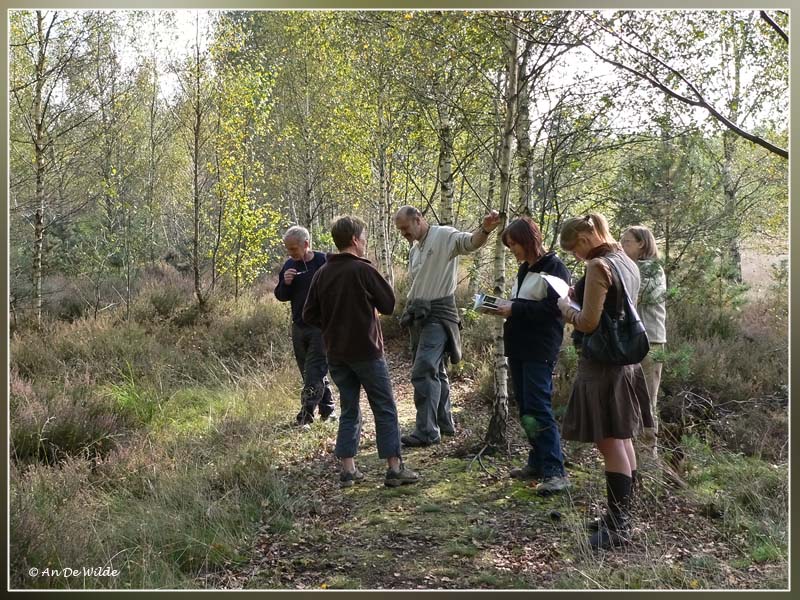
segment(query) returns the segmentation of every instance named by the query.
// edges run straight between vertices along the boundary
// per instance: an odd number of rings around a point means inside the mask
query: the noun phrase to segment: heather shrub
[[[132,424],[130,418],[96,393],[83,387],[67,384],[61,390],[54,387],[36,390],[31,383],[22,382],[16,373],[12,373],[12,382],[9,408],[11,420],[11,454],[14,459],[21,462],[39,461],[53,464],[69,456],[97,456],[109,451],[116,444],[115,440]]]
[[[261,362],[274,363],[279,362],[291,353],[291,319],[288,307],[274,300],[258,303],[254,303],[240,298],[240,303],[228,302],[219,304],[218,310],[211,315],[203,332],[202,346],[205,353],[225,363],[241,361],[253,364]]]
[[[82,588],[79,577],[72,581],[63,577],[28,577],[30,567],[42,568],[58,568],[106,564],[116,550],[111,551],[99,538],[104,512],[101,497],[94,494],[90,483],[91,465],[88,460],[80,458],[68,458],[55,465],[34,465],[22,468],[11,463],[10,488],[11,585],[19,588],[44,587],[65,587],[75,583]]]

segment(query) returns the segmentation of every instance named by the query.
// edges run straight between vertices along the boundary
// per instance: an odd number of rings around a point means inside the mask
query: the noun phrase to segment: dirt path
[[[597,455],[585,446],[567,448],[573,491],[547,500],[535,496],[529,484],[508,479],[508,469],[522,463],[527,448],[514,424],[514,453],[511,458],[485,457],[482,466],[469,457],[483,437],[489,409],[475,394],[473,381],[452,381],[452,399],[459,433],[435,447],[409,450],[405,456],[407,464],[421,473],[419,484],[392,489],[383,485],[385,463],[377,458],[372,417],[362,396],[364,423],[358,464],[368,477],[364,483],[343,491],[338,486],[338,468],[332,454],[335,427],[308,433],[320,437],[316,458],[279,466],[301,502],[295,507],[293,528],[282,532],[264,530],[254,542],[250,561],[204,583],[217,588],[273,589],[353,588],[358,589],[592,588],[607,587],[669,588],[747,588],[770,574],[729,567],[737,551],[724,541],[713,519],[702,516],[685,494],[676,495],[652,486],[637,511],[636,542],[625,550],[594,554],[586,546],[585,518],[603,501],[604,491]],[[409,362],[401,348],[391,347],[388,358],[403,431],[409,431],[415,421]]]

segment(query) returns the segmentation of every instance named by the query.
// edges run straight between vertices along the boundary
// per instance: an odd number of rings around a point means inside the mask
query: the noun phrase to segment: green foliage
[[[685,438],[682,442],[690,451],[693,463],[690,468],[690,481],[701,494],[700,502],[713,507],[714,512],[721,515],[723,529],[733,535],[743,536],[750,546],[753,560],[759,562],[784,558],[788,549],[788,483],[786,465],[772,465],[753,458],[732,454],[721,455],[698,438]]]
[[[150,392],[142,388],[137,382],[129,364],[128,370],[122,374],[120,383],[109,383],[107,393],[116,412],[131,419],[139,425],[146,425],[151,421],[158,408],[158,399]]]
[[[104,455],[115,447],[115,438],[132,424],[126,415],[118,411],[100,395],[96,393],[91,384],[80,380],[66,383],[63,390],[41,383],[34,384],[20,377],[16,371],[12,371],[10,403],[10,414],[13,425],[11,432],[11,454],[18,463],[42,462],[54,465],[67,457],[94,456]]]

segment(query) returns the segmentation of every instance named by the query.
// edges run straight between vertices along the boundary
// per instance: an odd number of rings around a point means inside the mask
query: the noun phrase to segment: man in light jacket
[[[409,255],[409,270],[412,283],[408,293],[408,302],[400,323],[410,328],[414,360],[412,371],[412,380],[416,410],[416,423],[413,432],[401,438],[403,445],[413,447],[439,443],[442,435],[454,435],[455,431],[451,408],[449,385],[445,364],[447,357],[453,364],[461,360],[460,319],[455,303],[458,268],[458,256],[473,252],[482,246],[500,222],[500,215],[494,210],[483,217],[480,227],[475,232],[462,232],[450,226],[430,226],[419,210],[412,206],[403,206],[395,213],[395,226],[412,245]]]

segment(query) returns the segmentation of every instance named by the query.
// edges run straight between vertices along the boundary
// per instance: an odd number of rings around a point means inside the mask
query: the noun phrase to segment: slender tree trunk
[[[469,297],[473,297],[478,292],[480,283],[481,267],[483,263],[486,250],[485,245],[473,254],[473,262],[469,274],[469,280],[468,289]],[[500,146],[502,142],[502,135],[494,146],[489,169],[487,196],[487,206],[493,206],[496,187],[497,166],[500,152]]]
[[[222,233],[226,207],[226,201],[224,192],[221,186],[220,167],[218,150],[215,148],[214,154],[217,189],[217,211],[216,228],[214,236],[214,244],[212,249],[210,271],[211,269],[211,282],[210,284],[211,290],[215,290],[218,277],[217,272],[217,261],[222,239]],[[219,120],[217,123],[217,131],[219,128]]]
[[[519,201],[518,205],[520,213],[530,216],[535,215],[531,190],[532,172],[532,165],[530,131],[530,116],[529,112],[530,94],[529,82],[526,71],[530,52],[530,44],[527,44],[522,54],[521,63],[519,67],[519,113],[517,121],[516,135],[518,143],[517,155],[518,173]]]
[[[380,225],[378,229],[379,260],[383,274],[392,287],[394,286],[394,277],[391,250],[389,246],[390,240],[390,227],[393,219],[390,184],[390,179],[386,164],[387,160],[386,154],[382,151],[380,161],[380,176],[379,213]]]
[[[44,16],[42,11],[37,11],[37,37],[38,45],[37,50],[35,95],[33,104],[34,140],[36,188],[36,208],[34,223],[34,234],[32,276],[34,293],[32,299],[37,325],[41,327],[42,311],[43,261],[45,198],[44,180],[45,174],[45,155],[47,142],[44,122],[45,118],[45,109],[43,105],[43,91],[46,75],[46,52],[48,40],[44,25]]]
[[[444,84],[439,84],[438,87],[439,140],[440,146],[438,169],[438,175],[440,186],[440,201],[439,224],[452,226],[454,222],[453,217],[454,184],[453,173],[453,140],[454,136],[450,108],[447,103],[447,95],[444,89]],[[444,72],[439,77],[444,78]]]
[[[147,200],[147,213],[146,244],[148,248],[149,263],[154,264],[156,260],[156,246],[155,225],[156,221],[155,210],[156,160],[157,143],[155,133],[157,113],[158,75],[154,55],[152,67],[153,71],[152,90],[149,109],[149,144],[148,167]]]
[[[507,76],[505,100],[505,116],[502,147],[499,159],[500,185],[500,211],[503,218],[499,226],[501,230],[505,225],[508,208],[511,177],[511,148],[513,140],[517,97],[517,53],[518,39],[512,25],[508,21],[507,68]],[[510,441],[508,437],[508,393],[507,389],[508,367],[504,354],[503,323],[502,319],[496,319],[494,334],[494,368],[495,396],[492,409],[492,414],[485,440],[487,445],[505,453],[510,452]],[[505,263],[505,249],[499,235],[495,238],[494,271],[495,280],[494,295],[504,297],[506,284]]]
[[[376,253],[382,274],[393,287],[394,285],[394,277],[392,255],[390,247],[390,229],[392,221],[391,180],[386,139],[389,129],[387,121],[384,93],[380,92],[378,97],[377,104],[377,112],[378,124],[375,145],[377,152],[373,173],[377,171],[376,193],[379,221],[376,234],[377,240],[377,246]]]
[[[43,207],[40,207],[36,210],[34,224],[34,255],[33,259],[34,309],[38,326],[41,326],[42,310],[42,283],[43,279],[42,272],[42,260],[44,236],[43,215]]]
[[[736,147],[740,138],[730,128],[722,132],[723,148],[722,183],[724,198],[724,213],[729,232],[724,257],[723,274],[730,282],[742,283],[740,236],[740,219],[737,203],[737,195],[738,191],[734,175],[734,160]],[[739,119],[741,102],[741,77],[743,56],[748,39],[750,23],[746,23],[744,32],[741,40],[734,35],[731,41],[732,45],[733,60],[731,66],[733,73],[733,88],[728,105],[731,121],[737,123]]]
[[[192,158],[193,166],[193,252],[192,261],[194,288],[195,294],[198,304],[202,310],[205,306],[205,299],[201,284],[200,261],[200,229],[201,207],[200,172],[200,155],[203,109],[201,101],[201,64],[199,38],[199,18],[196,22],[195,56],[194,73],[194,113]]]

